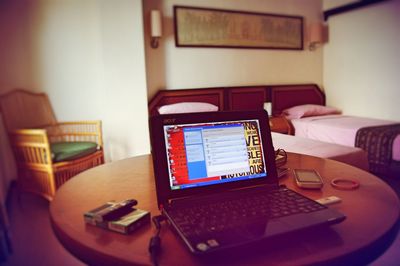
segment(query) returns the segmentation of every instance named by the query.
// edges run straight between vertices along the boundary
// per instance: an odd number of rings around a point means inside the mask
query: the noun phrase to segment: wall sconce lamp
[[[151,28],[151,47],[154,48],[158,48],[159,44],[159,40],[162,35],[162,29],[161,12],[158,10],[151,10],[151,18],[150,22]]]
[[[323,37],[324,32],[324,28],[323,24],[319,23],[314,23],[309,26],[309,49],[310,51],[314,51],[317,47],[318,45],[323,43],[324,39]]]

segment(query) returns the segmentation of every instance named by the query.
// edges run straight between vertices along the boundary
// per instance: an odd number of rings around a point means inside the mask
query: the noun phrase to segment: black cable
[[[158,262],[157,259],[159,254],[161,250],[161,239],[159,236],[161,229],[161,222],[165,220],[167,218],[166,217],[162,215],[157,215],[159,216],[154,216],[153,215],[152,220],[156,228],[156,233],[150,240],[148,249],[151,257],[151,260],[154,266],[158,266]]]

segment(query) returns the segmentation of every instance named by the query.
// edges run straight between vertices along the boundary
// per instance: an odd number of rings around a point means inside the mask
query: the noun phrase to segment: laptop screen
[[[192,124],[165,125],[163,126],[167,157],[169,177],[170,190],[183,190],[189,188],[232,182],[249,179],[265,178],[267,174],[263,153],[263,145],[260,130],[259,121],[255,119],[249,120],[230,121]]]

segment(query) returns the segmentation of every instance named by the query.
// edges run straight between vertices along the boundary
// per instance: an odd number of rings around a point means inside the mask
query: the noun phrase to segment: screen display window
[[[170,187],[172,190],[216,184],[254,178],[261,178],[267,176],[263,154],[262,143],[260,136],[259,124],[257,120],[251,120],[247,121],[237,121],[201,124],[173,125],[164,125],[164,133],[167,153]]]

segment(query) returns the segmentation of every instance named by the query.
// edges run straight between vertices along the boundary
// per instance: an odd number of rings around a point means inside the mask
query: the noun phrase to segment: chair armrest
[[[51,143],[63,141],[67,142],[84,141],[95,142],[101,147],[103,146],[102,137],[102,132],[101,121],[73,121],[69,122],[61,122],[46,128],[49,139]]]
[[[42,129],[18,129],[20,130],[15,130],[10,133],[10,141],[14,151],[16,158],[17,163],[36,164],[51,164],[51,154],[49,142],[46,130]]]

